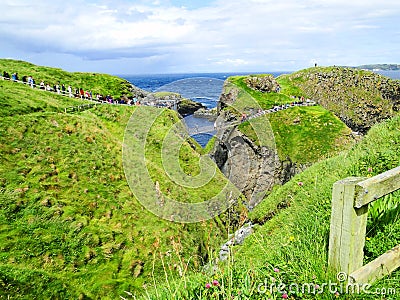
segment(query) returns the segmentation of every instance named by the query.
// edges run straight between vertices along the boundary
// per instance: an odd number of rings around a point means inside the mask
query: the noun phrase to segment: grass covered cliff
[[[126,290],[132,292],[143,291],[150,282],[164,280],[166,272],[172,277],[197,269],[206,262],[209,255],[227,236],[227,217],[223,215],[212,220],[193,224],[180,224],[161,219],[147,211],[138,201],[127,184],[122,163],[122,147],[126,124],[136,108],[127,106],[99,105],[85,111],[72,114],[63,112],[65,107],[87,103],[79,99],[73,99],[1,79],[0,101],[0,296],[12,299],[29,298],[119,298]],[[158,146],[179,118],[175,111],[159,110],[160,116],[153,123],[147,141],[146,156],[150,174],[159,181],[160,188],[165,194],[183,201],[196,201],[199,196],[209,197],[219,191],[228,181],[218,172],[206,188],[190,189],[176,184],[164,174]],[[35,78],[81,85],[116,95],[127,92],[125,81],[108,75],[92,74],[72,74],[56,69],[34,66],[24,62],[2,61],[2,68],[20,74],[32,74]],[[190,139],[183,141],[176,135],[181,143],[179,158],[186,173],[196,174],[203,149]]]
[[[374,126],[360,142],[336,156],[316,163],[294,177],[284,185],[275,187],[249,215],[249,219],[254,224],[253,233],[240,245],[231,246],[229,260],[219,263],[217,268],[202,274],[192,274],[183,279],[170,283],[168,287],[154,284],[152,293],[142,299],[323,299],[397,299],[400,288],[400,269],[367,287],[366,292],[350,294],[346,292],[346,286],[337,281],[337,275],[328,269],[328,247],[331,207],[332,186],[337,181],[350,176],[370,177],[391,169],[400,165],[400,117],[398,116]],[[366,242],[364,250],[364,263],[367,263],[400,243],[400,191],[378,200],[370,207],[367,228]]]
[[[110,95],[114,98],[119,98],[124,95],[131,95],[132,84],[121,78],[112,75],[95,73],[75,72],[68,72],[61,69],[44,66],[39,66],[28,62],[6,59],[0,59],[0,76],[5,71],[10,74],[17,73],[20,81],[25,76],[31,76],[35,80],[35,84],[39,85],[41,81],[52,86],[58,84],[60,85],[65,84],[66,86],[71,85],[71,87],[79,89],[82,88],[86,91],[91,91],[93,95],[98,93],[104,95]]]
[[[333,156],[350,147],[357,140],[351,130],[340,119],[327,109],[315,103],[314,99],[309,99],[303,90],[280,77],[276,79],[269,75],[232,76],[225,82],[218,106],[219,115],[217,122],[222,129],[218,130],[216,143],[212,154],[217,164],[224,173],[243,193],[249,202],[249,207],[253,207],[262,200],[264,194],[270,192],[275,185],[280,185],[288,181],[292,177],[314,163]]]
[[[381,75],[368,71],[349,68],[337,67],[317,67],[296,72],[286,76],[282,76],[282,81],[286,84],[292,85],[302,90],[306,96],[315,100],[321,105],[336,115],[354,131],[358,131],[364,133],[373,125],[391,117],[397,114],[400,108],[400,81],[391,79]]]
[[[79,99],[72,99],[9,81],[0,82],[0,298],[11,299],[52,298],[88,298],[203,299],[281,299],[285,291],[267,290],[271,283],[311,283],[315,286],[334,279],[335,275],[327,271],[327,242],[329,230],[330,200],[333,182],[348,176],[371,176],[399,165],[400,127],[399,116],[374,126],[361,141],[354,140],[350,130],[338,115],[323,106],[293,107],[241,123],[237,129],[246,141],[257,142],[252,125],[256,124],[260,128],[269,123],[275,136],[277,156],[300,164],[313,165],[282,185],[276,185],[251,213],[240,204],[213,219],[192,224],[170,222],[147,211],[135,196],[142,186],[130,190],[123,167],[124,135],[128,132],[138,138],[143,133],[139,130],[125,131],[131,116],[138,112],[137,107],[100,105],[78,113],[63,113],[65,107],[87,103]],[[174,111],[142,107],[149,113],[157,112],[158,118],[136,120],[144,126],[151,125],[145,139],[146,166],[154,184],[150,189],[183,202],[198,202],[219,193],[222,187],[231,184],[218,169],[209,184],[194,188],[175,183],[170,177],[163,162],[163,144],[168,134],[173,137],[169,141],[179,143],[177,161],[185,176],[196,176],[202,172],[200,157],[213,147],[212,143],[204,149],[172,127],[180,120]],[[1,69],[49,81],[78,85],[114,95],[121,95],[130,91],[123,80],[108,75],[68,73],[58,69],[36,66],[23,62],[1,60]],[[399,194],[395,193],[391,197],[378,202],[369,219],[364,261],[370,260],[399,242],[400,217],[398,204]],[[262,109],[293,102],[293,95],[321,101],[313,72],[326,72],[318,68],[279,77],[280,92],[262,92],[248,88],[240,77],[231,78],[233,83],[252,97]],[[252,221],[254,233],[241,245],[230,246],[230,255],[227,261],[218,263],[219,246],[231,237],[230,233],[245,221]],[[329,298],[335,297],[330,291],[318,291],[313,294],[297,292],[285,293],[294,299]],[[373,286],[399,289],[399,271]],[[240,106],[249,114],[254,113],[245,96]],[[342,85],[342,95],[348,95],[346,86]],[[350,296],[343,293],[336,296],[346,299]],[[227,115],[240,118],[233,110]],[[379,207],[388,209],[388,213],[382,214]],[[353,297],[363,299],[365,294]]]
[[[349,146],[354,140],[351,134],[351,130],[337,117],[330,111],[319,105],[315,106],[300,106],[274,111],[265,115],[265,122],[269,123],[273,132],[278,153],[281,160],[289,160],[295,163],[305,164],[309,164],[339,152]],[[255,110],[260,109],[267,110],[279,106],[285,106],[300,100],[301,97],[314,100],[312,97],[308,97],[305,91],[285,79],[286,74],[276,79],[271,78],[270,81],[275,81],[275,85],[280,85],[280,92],[271,91],[267,92],[251,89],[246,82],[248,76],[230,77],[228,81],[245,92],[246,96],[235,99],[235,107],[250,115]],[[238,125],[238,129],[252,140],[257,143],[257,139],[248,121]],[[259,77],[259,75],[251,75],[250,78]],[[254,99],[255,102],[250,101],[249,98]],[[228,99],[227,103],[233,100]]]

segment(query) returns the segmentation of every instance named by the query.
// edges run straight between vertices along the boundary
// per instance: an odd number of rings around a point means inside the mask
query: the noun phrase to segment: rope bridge
[[[284,110],[298,106],[315,106],[317,102],[310,100],[305,101],[307,102],[300,102],[278,106],[267,110],[263,110],[256,113],[252,115],[244,117],[242,120],[234,121],[235,122],[225,123],[219,124],[215,123],[214,126],[201,126],[203,127],[196,126],[191,128],[187,128],[189,135],[193,135],[198,134],[207,133],[211,134],[218,130],[221,130],[233,127],[242,123],[249,120],[268,114],[274,113],[279,111]]]

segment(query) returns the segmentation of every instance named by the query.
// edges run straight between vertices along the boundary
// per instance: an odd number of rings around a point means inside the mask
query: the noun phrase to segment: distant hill
[[[364,65],[358,66],[355,68],[369,70],[389,71],[396,70],[400,70],[400,65],[398,64],[367,64],[369,65]]]
[[[318,67],[299,71],[292,74],[288,75],[290,82],[305,92],[306,96],[311,98],[326,109],[332,112],[337,116],[349,127],[354,131],[365,133],[374,125],[392,117],[399,111],[400,103],[400,85],[398,81],[367,70],[361,70],[352,68],[336,67]]]

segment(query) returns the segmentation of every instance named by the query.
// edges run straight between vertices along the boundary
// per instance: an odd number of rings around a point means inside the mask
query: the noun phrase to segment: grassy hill
[[[167,274],[172,278],[190,270],[196,270],[207,261],[212,249],[216,248],[227,236],[228,215],[222,215],[212,220],[193,224],[177,224],[159,218],[146,210],[137,200],[126,182],[121,154],[126,124],[136,107],[102,105],[74,114],[63,114],[63,108],[85,102],[34,89],[14,82],[0,81],[0,221],[0,298],[14,299],[51,298],[103,298],[116,299],[127,291],[141,291],[152,281],[162,282]],[[162,113],[153,123],[147,141],[146,156],[151,177],[160,182],[160,189],[168,196],[187,201],[198,201],[198,197],[210,197],[218,192],[228,182],[218,170],[213,180],[203,188],[192,189],[177,184],[163,173],[159,144],[164,138],[173,124],[180,120],[174,111],[147,108]],[[25,62],[2,61],[3,68],[33,75],[46,80],[70,80],[88,87],[116,95],[124,91],[124,81],[110,76],[87,74],[72,74],[56,69],[32,66]],[[174,138],[180,141],[180,160],[183,168],[187,174],[197,174],[202,149],[192,139],[182,141],[178,132]],[[86,78],[101,79],[95,82]],[[112,83],[106,83],[108,77]]]
[[[282,186],[277,186],[248,216],[245,207],[239,205],[214,219],[193,224],[175,223],[159,218],[145,209],[135,196],[142,186],[130,189],[125,177],[122,155],[124,136],[127,132],[145,143],[146,166],[155,189],[164,195],[183,202],[197,202],[217,194],[230,183],[218,170],[207,184],[194,189],[173,181],[163,165],[163,145],[167,136],[178,154],[177,161],[186,175],[195,176],[201,173],[200,156],[206,152],[194,142],[171,128],[180,119],[174,111],[141,107],[151,116],[155,111],[158,118],[137,120],[150,128],[143,141],[141,131],[127,131],[126,126],[138,110],[134,107],[102,105],[74,114],[63,113],[63,108],[85,102],[48,93],[9,81],[0,82],[0,299],[87,299],[91,298],[112,299],[125,298],[168,299],[280,299],[284,295],[276,286],[280,283],[310,283],[315,287],[336,278],[327,269],[327,243],[329,231],[330,203],[333,182],[348,176],[371,176],[400,165],[400,118],[396,117],[373,127],[359,144],[354,146],[347,127],[329,111],[320,106],[291,108],[268,116],[276,138],[279,155],[301,163],[316,163]],[[398,192],[375,203],[368,221],[365,261],[369,261],[400,242],[400,196]],[[57,81],[85,86],[106,94],[122,95],[127,87],[123,80],[108,75],[71,73],[21,62],[1,60],[2,69],[28,75],[51,82]],[[269,94],[248,90],[263,108],[292,101],[289,95],[310,96],[307,84],[302,81],[308,76],[305,70],[300,77],[280,76],[281,92]],[[230,247],[232,254],[227,261],[213,265],[208,263],[218,257],[219,246],[228,239],[230,233],[248,219],[255,225],[253,234],[241,245]],[[293,299],[313,299],[351,298],[342,292],[336,296],[326,290],[320,294],[293,292],[287,295]],[[400,274],[398,270],[393,275],[378,282],[373,288],[390,288],[400,291]],[[238,128],[252,139],[251,127],[245,122]],[[375,299],[377,294],[350,296],[357,299]],[[385,299],[395,299],[394,295],[384,295]],[[388,213],[381,213],[381,207],[388,208]],[[275,284],[275,289],[268,291],[269,284]],[[241,84],[241,78],[235,78],[237,85]]]
[[[80,99],[71,98],[56,94],[40,90],[35,90],[35,92],[30,91],[25,85],[5,80],[0,80],[0,99],[1,103],[0,110],[0,114],[2,117],[28,114],[36,112],[61,112],[67,107],[81,105],[81,104],[90,103],[89,101],[83,101]]]
[[[391,120],[374,126],[361,142],[339,155],[315,164],[282,186],[277,188],[269,195],[250,213],[249,218],[255,225],[253,234],[245,240],[243,244],[231,248],[232,253],[229,260],[218,264],[218,268],[203,274],[193,274],[184,279],[170,283],[168,287],[157,285],[146,299],[286,299],[397,299],[400,288],[400,269],[369,287],[370,294],[363,293],[350,295],[345,293],[345,286],[340,290],[335,274],[328,270],[327,259],[331,206],[332,187],[334,182],[350,176],[370,177],[400,165],[400,117],[396,117]],[[368,221],[365,251],[365,264],[400,243],[400,191],[392,195],[376,201],[370,210]],[[333,284],[330,291],[328,287],[329,283]],[[210,287],[205,287],[208,282]],[[339,292],[335,294],[337,287]]]
[[[167,286],[153,284],[153,291],[144,299],[279,299],[283,298],[296,299],[331,299],[335,298],[350,299],[397,299],[393,292],[400,290],[400,270],[374,284],[370,290],[371,294],[350,295],[342,291],[337,294],[321,287],[325,283],[337,283],[336,276],[327,269],[327,256],[331,207],[332,186],[335,182],[350,176],[359,176],[370,177],[400,165],[400,117],[395,117],[381,124],[375,125],[361,141],[355,145],[348,140],[349,129],[335,116],[324,108],[317,106],[292,108],[269,115],[268,119],[274,132],[278,151],[282,157],[287,155],[297,161],[303,162],[307,161],[316,163],[282,186],[278,186],[247,216],[255,225],[254,232],[242,245],[231,247],[232,254],[227,262],[220,262],[217,266],[202,274],[192,274],[185,278],[171,283]],[[400,243],[399,235],[400,225],[400,191],[375,202],[370,209],[365,250],[365,262],[368,262]],[[251,95],[262,108],[267,109],[275,105],[292,101],[289,95],[309,97],[308,90],[303,90],[303,85],[294,82],[292,77],[286,75],[277,79],[282,88],[281,93],[263,93],[249,89],[242,81],[243,77],[232,77],[233,82]],[[256,137],[249,122],[245,122],[238,126],[244,135],[256,142]],[[248,97],[243,97],[237,106],[244,110],[251,108],[252,103]],[[288,293],[290,284],[300,286],[299,290]],[[301,284],[309,284],[311,291],[301,291]],[[311,75],[306,71],[300,71],[304,79]],[[376,294],[377,289],[387,294]],[[343,86],[343,94],[347,91]]]
[[[283,161],[288,159],[295,163],[306,164],[310,164],[322,159],[338,153],[342,150],[347,148],[354,143],[354,139],[351,134],[351,130],[336,116],[333,113],[321,106],[314,106],[302,107],[300,106],[287,109],[265,115],[261,118],[266,118],[265,122],[269,122],[273,131],[277,150],[280,158]],[[251,89],[246,83],[247,76],[234,76],[227,80],[245,92],[245,96],[239,96],[235,103],[235,107],[243,111],[245,111],[255,106],[254,100],[256,101],[256,105],[262,109],[269,109],[278,105],[294,103],[295,99],[292,96],[301,97],[306,97],[306,92],[288,80],[285,75],[276,79],[281,87],[280,93],[272,92],[263,92]],[[257,144],[257,138],[250,122],[245,122],[237,126],[239,130]]]
[[[398,113],[400,106],[400,81],[391,79],[381,75],[368,71],[349,68],[337,67],[317,67],[299,71],[292,74],[280,77],[285,82],[302,90],[306,97],[314,99],[322,106],[332,112],[337,116],[349,127],[354,131],[358,131],[365,133],[375,124],[392,117]]]
[[[41,80],[46,84],[48,84],[52,87],[56,84],[65,84],[65,86],[71,85],[72,88],[82,88],[86,91],[92,91],[93,95],[97,93],[104,95],[110,95],[117,99],[124,95],[131,95],[131,84],[127,81],[121,78],[112,75],[95,73],[73,72],[73,73],[65,71],[61,69],[35,65],[28,62],[6,59],[0,59],[0,76],[5,71],[11,75],[13,73],[18,73],[19,79],[20,81],[23,76],[32,76],[38,86]]]

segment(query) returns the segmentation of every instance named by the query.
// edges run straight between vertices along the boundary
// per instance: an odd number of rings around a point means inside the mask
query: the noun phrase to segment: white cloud
[[[398,34],[396,19],[400,11],[400,2],[392,0],[371,0],[367,2],[363,0],[284,0],[280,1],[264,0],[197,2],[187,8],[179,1],[131,1],[127,0],[107,1],[83,0],[61,1],[37,1],[9,0],[0,2],[1,11],[6,12],[0,21],[0,37],[4,54],[9,57],[14,50],[29,58],[33,52],[37,55],[60,54],[72,55],[82,59],[97,60],[100,65],[105,59],[135,59],[135,64],[142,64],[147,68],[158,68],[162,71],[175,70],[190,70],[213,71],[266,68],[296,68],[308,66],[314,57],[318,57],[319,62],[333,62],[337,64],[350,61],[355,65],[377,57],[380,51],[386,56],[381,59],[399,62],[399,55],[389,47],[398,48],[391,37]],[[145,57],[154,58],[145,61]]]
[[[238,66],[247,65],[250,63],[242,59],[237,58],[235,59],[226,59],[219,61],[214,62],[219,65],[225,65],[223,66],[229,65]]]

